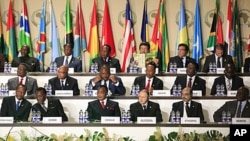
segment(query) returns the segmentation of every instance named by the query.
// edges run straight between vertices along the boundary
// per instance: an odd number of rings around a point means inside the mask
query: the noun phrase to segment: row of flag
[[[111,55],[113,58],[116,54],[116,50],[113,37],[108,4],[107,0],[105,0],[101,42],[99,42],[98,29],[97,1],[94,0],[91,19],[89,38],[88,45],[87,45],[84,20],[81,5],[81,0],[78,0],[74,35],[73,32],[72,19],[70,11],[70,1],[66,0],[65,19],[65,42],[74,45],[73,56],[81,58],[83,63],[83,70],[85,71],[84,51],[88,51],[90,55],[90,64],[93,58],[98,57],[100,48],[102,45],[107,44],[111,46]],[[234,8],[232,8],[232,0],[228,0],[227,26],[226,39],[223,39],[222,24],[219,13],[219,0],[216,0],[216,4],[210,34],[207,45],[207,49],[213,53],[214,47],[216,43],[222,43],[227,45],[227,53],[233,56],[238,69],[242,66],[242,52],[240,26],[239,13],[237,5],[237,0],[234,3]],[[150,42],[151,47],[150,51],[154,53],[159,60],[160,64],[160,70],[165,71],[169,60],[169,46],[167,26],[164,2],[163,0],[159,0],[159,6],[156,14],[154,26],[151,38],[151,41],[149,37],[148,23],[147,6],[147,0],[144,0],[143,12],[141,30],[141,42]],[[0,52],[4,53],[10,62],[16,56],[22,45],[26,44],[31,46],[29,56],[34,57],[31,39],[26,1],[23,0],[23,8],[21,11],[19,37],[19,41],[17,46],[15,33],[13,11],[12,10],[14,1],[10,0],[8,12],[8,16],[5,42],[4,42],[2,26],[2,21],[0,21]],[[123,72],[125,72],[130,59],[136,51],[136,46],[133,28],[133,19],[130,7],[129,0],[127,0],[125,15],[125,22],[122,46],[122,54],[121,67]],[[202,32],[201,28],[199,0],[196,0],[193,40],[192,57],[199,63],[203,56]],[[46,25],[45,16],[47,0],[44,0],[41,12],[40,23],[36,52],[37,52],[36,56],[40,61],[42,72],[44,69],[44,54],[46,51]],[[54,58],[61,56],[61,46],[60,44],[55,16],[51,0],[49,0],[50,6],[50,36],[49,40],[51,51],[51,63],[56,59]],[[187,44],[189,47],[189,41],[187,29],[187,24],[185,14],[184,1],[182,0],[180,6],[180,11],[178,32],[177,36],[176,47],[181,43]]]

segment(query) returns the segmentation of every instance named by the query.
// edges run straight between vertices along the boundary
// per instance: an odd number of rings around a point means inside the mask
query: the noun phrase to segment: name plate
[[[15,67],[11,67],[10,73],[17,73],[17,69],[19,68]]]
[[[232,118],[232,124],[250,124],[250,118]]]
[[[119,124],[120,122],[120,117],[116,117],[112,116],[113,117],[109,116],[102,116],[101,119],[101,123],[110,124]]]
[[[156,117],[137,117],[137,123],[140,124],[156,124]]]
[[[170,96],[170,90],[153,90],[153,94],[151,95],[156,96]]]
[[[14,117],[0,117],[0,124],[13,124],[14,122]]]
[[[237,93],[237,90],[229,90],[231,91],[227,91],[227,96],[230,96],[235,97]]]
[[[73,90],[55,90],[55,96],[73,96]]]
[[[112,74],[116,74],[116,68],[110,68],[110,73]]]
[[[8,96],[15,96],[16,94],[16,90],[9,90]],[[27,92],[26,90],[25,96],[27,96]]]
[[[145,67],[140,69],[143,71],[140,73],[145,74],[146,74],[146,68]],[[158,74],[159,72],[159,68],[156,68],[155,70],[155,74]]]
[[[181,120],[181,124],[200,124],[200,118],[198,117],[191,117],[183,118],[182,116]]]
[[[58,123],[56,124],[61,124],[62,122],[62,117],[43,117],[42,123],[44,123],[51,124],[49,123],[53,124]]]
[[[192,96],[202,96],[202,91],[200,90],[193,90],[192,92]]]
[[[92,94],[92,96],[97,96],[97,90],[90,90],[90,91]]]
[[[217,68],[216,71],[217,74],[224,74],[224,72],[225,68]]]
[[[177,68],[177,73],[180,74],[186,74],[186,68]]]
[[[73,74],[74,72],[74,68],[69,68],[68,71],[69,74]]]

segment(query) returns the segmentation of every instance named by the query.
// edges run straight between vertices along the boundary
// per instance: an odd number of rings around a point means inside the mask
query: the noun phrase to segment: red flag
[[[230,49],[231,50],[232,48],[232,37],[233,39],[232,32],[233,34],[232,27],[232,1],[230,0],[228,0],[228,4],[227,15],[227,23],[226,36],[227,50],[227,54],[231,55]]]
[[[107,0],[105,0],[104,15],[103,19],[102,34],[102,45],[107,44],[111,47],[111,49],[110,56],[113,57],[116,55],[116,50],[114,42],[112,29],[111,24],[109,10]]]
[[[250,36],[249,34],[248,44],[247,49],[249,53],[250,51]]]
[[[217,44],[223,44],[224,43],[223,36],[223,32],[221,19],[218,13],[217,26],[217,37],[216,35],[217,39]]]

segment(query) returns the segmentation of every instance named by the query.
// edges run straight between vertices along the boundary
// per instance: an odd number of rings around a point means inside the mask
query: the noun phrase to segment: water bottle
[[[3,96],[8,96],[9,94],[8,84],[6,83],[5,82],[3,92]]]
[[[209,73],[213,73],[213,63],[211,61],[209,64]]]
[[[222,111],[221,120],[222,123],[226,123],[227,118],[226,115],[227,114],[226,111]]]
[[[129,68],[129,73],[133,73],[133,63],[130,63]]]
[[[97,73],[98,73],[98,63],[96,62],[94,62],[94,72]]]
[[[126,123],[126,117],[127,119],[126,111],[124,110],[122,110],[121,117],[121,121],[122,123]]]
[[[90,84],[86,83],[85,88],[85,93],[84,91],[85,96],[89,96],[89,85]]]
[[[176,123],[176,118],[175,111],[172,110],[170,116],[170,122],[172,123]]]
[[[81,109],[79,113],[79,123],[83,123],[83,110]]]
[[[33,110],[32,113],[32,119],[31,119],[33,123],[36,123],[36,115],[37,115],[35,110]]]
[[[217,84],[216,87],[216,94],[217,96],[220,95],[220,91],[221,89],[220,84]]]
[[[231,112],[229,111],[227,111],[226,116],[226,122],[230,124],[232,120],[231,116]]]
[[[91,73],[95,73],[95,67],[93,62],[90,67],[90,71]]]
[[[52,61],[49,68],[49,72],[53,72],[53,63]]]
[[[133,67],[133,73],[137,73],[138,72],[138,68],[136,64],[134,64]]]
[[[176,114],[175,121],[178,125],[179,124],[181,120],[180,113],[181,112],[177,110],[175,114]]]
[[[135,89],[135,95],[138,95],[140,91],[140,88],[139,84],[136,84]]]
[[[88,111],[86,109],[84,113],[84,118],[83,119],[84,123],[88,123],[89,119],[88,115]]]
[[[47,95],[52,95],[52,87],[50,83],[48,83],[47,88]]]
[[[212,63],[213,65],[212,64],[213,68],[213,73],[216,73],[217,69],[217,66],[215,62]]]
[[[8,62],[5,62],[4,65],[4,73],[8,73],[8,69],[9,71],[8,66]]]
[[[175,84],[174,83],[172,92],[173,96],[176,96],[177,94],[177,85]]]
[[[44,90],[45,88],[47,95],[48,93],[48,84],[46,83],[44,83]]]
[[[134,97],[135,93],[135,85],[133,83],[131,90],[131,95],[133,95]]]
[[[36,113],[36,123],[40,123],[41,121],[41,112],[38,110]]]
[[[89,83],[88,90],[88,94],[89,96],[93,96],[93,86],[90,84]]]
[[[181,92],[182,88],[180,82],[177,86],[177,91],[178,91],[177,95],[180,96],[181,96]]]
[[[4,89],[4,85],[5,84],[1,83],[0,88],[0,96],[3,96],[4,95],[4,91],[3,93]]]
[[[223,95],[221,96],[225,95],[225,89],[224,91],[225,86],[222,84],[221,83],[220,90],[220,95]]]
[[[129,123],[131,122],[131,114],[130,110],[127,110],[127,113],[126,122]]]
[[[170,62],[169,67],[169,72],[172,73],[173,73],[173,64],[174,63]]]
[[[175,61],[173,64],[173,72],[176,73],[177,71],[177,63]]]

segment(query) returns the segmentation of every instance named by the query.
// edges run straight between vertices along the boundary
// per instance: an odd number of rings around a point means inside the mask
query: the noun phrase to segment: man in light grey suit
[[[20,63],[22,64],[19,64],[17,71],[17,76],[19,77],[15,77],[8,80],[8,86],[9,90],[16,90],[17,86],[20,84],[26,85],[27,89],[27,94],[30,95],[35,94],[35,90],[38,88],[37,81],[36,79],[31,77],[27,76],[27,69],[28,69],[26,64],[24,63]]]

